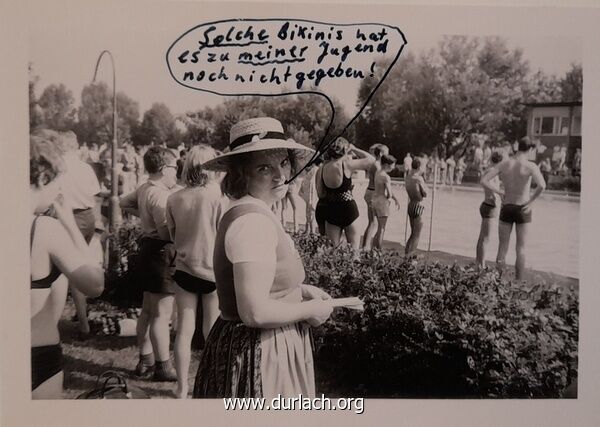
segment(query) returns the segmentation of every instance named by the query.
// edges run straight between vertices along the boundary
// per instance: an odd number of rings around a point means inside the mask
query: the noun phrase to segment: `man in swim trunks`
[[[524,137],[519,141],[516,155],[503,161],[488,170],[482,178],[481,183],[485,188],[503,197],[499,220],[499,245],[496,263],[501,270],[504,265],[513,224],[516,224],[516,280],[522,280],[525,266],[525,244],[527,233],[532,217],[531,204],[544,191],[546,184],[540,171],[536,164],[528,160],[531,152],[535,147],[528,137]],[[492,179],[498,175],[504,187],[503,191],[492,183]],[[532,179],[536,186],[535,191],[531,194],[531,185]]]
[[[420,237],[421,230],[423,225],[422,214],[425,208],[421,202],[427,195],[426,186],[422,176],[421,161],[416,157],[412,163],[412,169],[405,181],[405,187],[409,197],[409,201],[407,210],[410,222],[411,230],[411,234],[406,244],[405,251],[406,256],[412,254],[417,248]]]

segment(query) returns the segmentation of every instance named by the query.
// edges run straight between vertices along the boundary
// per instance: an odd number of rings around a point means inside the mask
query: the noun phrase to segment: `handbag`
[[[118,372],[110,370],[104,372],[98,376],[94,387],[78,396],[77,399],[150,399],[150,397],[143,389],[128,384],[125,378]]]

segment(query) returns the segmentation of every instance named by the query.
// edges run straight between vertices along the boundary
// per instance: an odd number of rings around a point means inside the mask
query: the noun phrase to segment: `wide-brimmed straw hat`
[[[311,148],[305,146],[298,143],[291,139],[286,139],[284,133],[282,124],[278,120],[268,117],[262,117],[240,121],[232,126],[230,132],[230,140],[228,148],[221,154],[201,165],[206,169],[220,171],[226,170],[227,166],[237,155],[250,152],[279,149],[284,149],[293,150],[297,161],[301,164],[307,162],[314,152]]]

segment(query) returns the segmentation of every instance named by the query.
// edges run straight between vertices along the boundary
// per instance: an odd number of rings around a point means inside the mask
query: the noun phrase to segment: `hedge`
[[[504,280],[493,270],[478,272],[472,267],[428,263],[387,250],[362,253],[358,260],[348,247],[335,248],[322,238],[297,234],[293,236],[305,266],[307,282],[323,288],[334,297],[360,296],[366,304],[363,312],[337,308],[328,322],[313,330],[318,383],[325,394],[373,397],[412,397],[551,398],[560,397],[566,387],[577,378],[578,330],[578,291],[548,283],[526,284]],[[138,248],[139,226],[136,222],[122,226],[115,239],[120,251],[108,276],[106,297],[121,306],[127,306],[140,301],[130,274]]]
[[[389,251],[364,252],[357,261],[348,247],[333,248],[325,241],[312,236],[295,236],[307,273],[307,281],[327,290],[333,297],[360,296],[365,302],[365,311],[336,310],[330,321],[315,330],[316,358],[320,370],[332,371],[328,378],[334,378],[335,388],[349,395],[377,397],[485,397],[489,398],[560,397],[565,388],[577,377],[578,291],[549,284],[520,284],[502,280],[495,271],[477,272],[473,267],[449,266],[435,262],[430,264]]]

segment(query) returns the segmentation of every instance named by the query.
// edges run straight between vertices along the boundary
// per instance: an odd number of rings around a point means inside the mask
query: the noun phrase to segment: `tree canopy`
[[[438,147],[448,155],[463,153],[468,146],[473,135],[484,134],[493,145],[516,140],[525,133],[526,123],[525,102],[558,101],[580,96],[581,67],[574,66],[563,80],[559,80],[540,71],[530,76],[529,65],[520,49],[510,49],[504,39],[497,37],[484,37],[448,36],[443,39],[436,48],[419,56],[411,54],[402,57],[385,81],[357,123],[356,130],[360,145],[365,147],[377,142],[386,143],[396,157],[404,156],[406,152],[431,152]],[[363,81],[358,96],[359,102],[363,102],[380,76]]]

